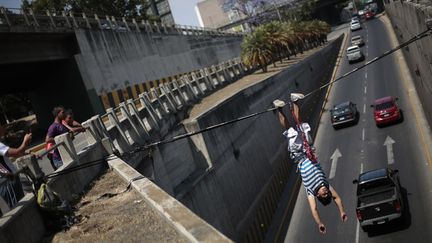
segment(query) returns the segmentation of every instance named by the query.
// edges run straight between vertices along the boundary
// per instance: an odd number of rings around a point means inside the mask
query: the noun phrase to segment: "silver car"
[[[351,45],[363,46],[365,44],[362,36],[358,35],[357,36],[353,36],[351,39]]]
[[[365,59],[364,55],[361,50],[359,46],[355,45],[347,48],[347,58],[349,63],[351,63],[357,61],[361,61]]]
[[[361,25],[359,21],[352,21],[350,27],[351,31],[355,31],[357,30],[362,29]]]

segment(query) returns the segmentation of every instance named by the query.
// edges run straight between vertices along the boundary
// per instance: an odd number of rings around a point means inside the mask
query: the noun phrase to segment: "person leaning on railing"
[[[30,142],[33,134],[29,133],[24,136],[22,144],[17,148],[12,148],[0,142],[0,208],[0,216],[1,216],[15,206],[18,202],[24,195],[21,183],[18,176],[14,176],[14,172],[16,172],[16,168],[11,162],[8,157],[13,157],[17,158],[25,154],[25,150]],[[0,140],[4,137],[6,132],[4,127],[0,126]]]

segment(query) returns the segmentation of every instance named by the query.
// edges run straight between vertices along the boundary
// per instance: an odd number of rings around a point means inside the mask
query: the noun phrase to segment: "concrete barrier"
[[[125,162],[118,158],[114,158],[108,162],[113,169],[125,180],[131,183],[133,188],[142,196],[147,203],[181,234],[191,242],[233,242],[206,222],[196,215],[190,210],[174,198],[161,189],[155,184],[143,176]]]
[[[415,84],[416,90],[423,106],[424,112],[429,124],[432,124],[432,107],[428,104],[432,104],[432,79],[430,78],[432,75],[432,66],[430,65],[432,58],[432,44],[430,37],[426,37],[403,49],[403,53],[406,59]],[[427,29],[425,20],[429,18],[432,14],[432,7],[405,1],[388,1],[385,5],[385,10],[391,21],[398,39],[400,43],[406,41],[421,32]]]

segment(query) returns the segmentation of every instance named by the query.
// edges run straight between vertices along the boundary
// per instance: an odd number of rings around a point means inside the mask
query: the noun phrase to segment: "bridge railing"
[[[144,20],[139,21],[134,18],[108,16],[88,15],[84,13],[62,12],[53,12],[49,11],[41,12],[34,12],[30,9],[4,8],[0,6],[0,31],[10,30],[8,31],[20,30],[24,27],[39,31],[72,31],[79,28],[88,29],[110,30],[122,32],[130,31],[151,33],[160,34],[200,35],[225,36],[242,36],[242,34],[194,26],[176,25],[167,25],[163,23],[155,22],[151,23]]]

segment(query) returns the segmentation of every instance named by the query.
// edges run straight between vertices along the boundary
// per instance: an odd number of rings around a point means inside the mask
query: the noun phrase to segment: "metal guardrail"
[[[15,27],[25,27],[40,31],[56,31],[60,32],[67,31],[72,31],[79,28],[88,29],[111,30],[121,32],[141,32],[161,34],[199,35],[226,36],[243,36],[242,34],[231,32],[193,26],[179,25],[166,25],[163,23],[144,21],[138,21],[134,18],[108,16],[88,15],[84,13],[63,12],[34,12],[30,9],[26,9],[8,8],[0,7],[0,27],[5,26],[10,28]]]

